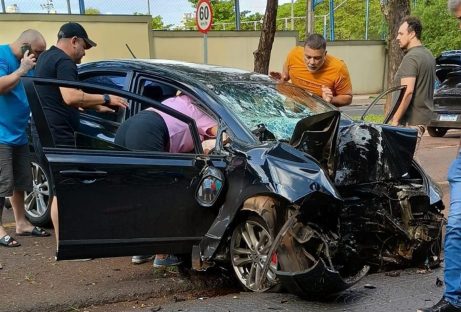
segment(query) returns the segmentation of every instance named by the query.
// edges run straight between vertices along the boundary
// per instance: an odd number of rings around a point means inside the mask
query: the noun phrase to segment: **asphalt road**
[[[378,274],[368,276],[353,288],[328,302],[308,302],[287,294],[258,294],[242,293],[222,274],[213,272],[199,273],[190,276],[172,272],[153,270],[150,263],[136,266],[131,264],[129,257],[106,259],[98,259],[84,262],[54,261],[54,237],[43,238],[17,237],[22,246],[17,248],[0,248],[0,312],[80,311],[96,312],[161,311],[276,311],[414,311],[417,307],[429,305],[440,298],[442,288],[435,285],[437,277],[442,278],[441,269],[424,274],[417,274],[415,270],[408,270],[395,277]],[[443,138],[432,138],[426,135],[422,140],[419,156],[420,162],[437,183],[438,181],[445,192],[444,201],[448,204],[448,187],[446,180],[447,167],[455,156],[461,131],[451,131]],[[9,233],[14,234],[12,210],[4,211],[4,223]]]

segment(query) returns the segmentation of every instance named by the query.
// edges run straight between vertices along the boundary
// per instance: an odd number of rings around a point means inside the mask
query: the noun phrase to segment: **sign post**
[[[209,0],[200,0],[197,5],[196,12],[196,23],[198,30],[204,34],[204,63],[207,64],[208,62],[208,54],[207,33],[211,28],[213,16],[211,5]]]

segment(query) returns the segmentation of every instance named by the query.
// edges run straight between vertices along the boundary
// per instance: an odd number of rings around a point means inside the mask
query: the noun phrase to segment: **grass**
[[[384,119],[385,116],[382,114],[368,114],[365,119],[366,122],[377,123],[383,123]],[[360,117],[362,116],[350,116],[355,120],[360,120]]]

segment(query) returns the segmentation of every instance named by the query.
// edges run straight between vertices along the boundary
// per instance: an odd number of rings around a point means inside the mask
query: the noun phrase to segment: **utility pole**
[[[67,0],[68,13],[70,16],[71,12],[71,9],[70,0]]]
[[[85,5],[84,0],[79,0],[79,7],[80,13],[81,15],[85,15]]]
[[[368,36],[369,20],[369,0],[366,0],[366,16],[365,20],[366,24],[365,35],[365,40],[368,40]]]
[[[329,8],[330,12],[330,41],[334,41],[335,39],[335,28],[334,13],[335,9],[334,4],[334,0],[330,0],[329,4],[330,4]]]
[[[313,28],[314,22],[314,10],[313,12],[314,6],[314,0],[307,0],[306,11],[306,29],[305,38],[307,39],[308,36],[314,32],[314,26]]]
[[[240,29],[240,13],[239,0],[235,0],[235,12],[236,18],[235,23],[236,23],[235,27],[236,25],[236,30],[239,31]]]
[[[291,0],[291,30],[294,30],[294,0]]]
[[[148,14],[149,15],[151,15],[150,2],[151,1],[147,0]]]
[[[2,13],[6,13],[6,9],[4,0],[1,0],[2,12]]]

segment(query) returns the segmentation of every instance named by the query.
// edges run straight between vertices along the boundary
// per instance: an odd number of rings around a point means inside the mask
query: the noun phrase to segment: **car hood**
[[[335,185],[350,185],[354,184],[398,179],[410,171],[417,140],[417,131],[413,129],[368,123],[351,123],[347,125],[340,126],[340,114],[337,110],[313,116],[307,117],[299,121],[295,128],[290,143],[296,148],[312,157],[328,172],[328,176],[333,180]]]

